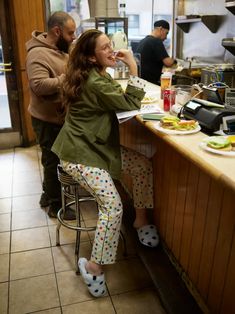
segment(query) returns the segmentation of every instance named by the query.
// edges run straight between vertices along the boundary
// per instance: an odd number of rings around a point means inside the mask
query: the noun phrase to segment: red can
[[[165,89],[163,93],[163,107],[164,111],[170,111],[171,107],[175,104],[175,94],[176,96],[175,90],[171,89]]]

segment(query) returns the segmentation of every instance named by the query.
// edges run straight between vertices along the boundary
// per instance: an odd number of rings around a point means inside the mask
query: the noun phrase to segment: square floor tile
[[[75,243],[76,233],[76,231],[67,228],[63,226],[61,226],[60,231],[60,244],[68,244]],[[56,225],[52,225],[54,226],[49,226],[49,230],[52,244],[52,246],[55,246],[56,244]],[[89,241],[89,239],[88,232],[81,232],[80,242],[85,242]]]
[[[54,269],[51,248],[41,249],[35,250],[16,253],[11,254],[11,261],[10,276],[11,280],[20,279],[47,274],[54,273]]]
[[[12,149],[1,149],[0,152],[0,162],[1,162],[0,164],[3,164],[1,163],[5,161],[8,162],[13,162],[14,152],[14,150]]]
[[[41,195],[41,193],[37,193],[39,194],[21,196],[15,197],[12,198],[12,212],[24,210],[25,212],[26,210],[39,209],[40,207],[39,202]]]
[[[149,289],[145,290],[140,290],[113,296],[112,297],[113,304],[116,310],[116,313],[123,314],[127,314],[125,313],[132,314],[166,314],[166,313],[160,303],[156,290],[152,289]]]
[[[3,170],[2,167],[0,167],[0,174],[1,172],[0,181],[0,185],[3,186],[7,184],[10,188],[12,187],[13,177],[13,168],[11,167],[9,168],[3,167]],[[1,165],[1,160],[0,163]],[[2,164],[1,166],[3,166]],[[2,195],[1,193],[0,195]]]
[[[19,183],[18,184],[14,184],[13,189],[12,195],[15,197],[16,196],[20,196],[34,194],[41,193],[42,191],[42,186],[40,181],[34,181],[30,182],[27,182],[23,184]]]
[[[79,303],[71,305],[65,306],[63,306],[62,311],[63,309],[63,314],[72,314],[76,313],[89,314],[93,313],[96,314],[104,314],[102,313],[108,314],[112,314],[119,313],[114,310],[113,306],[109,297],[104,297],[98,299]],[[125,314],[128,313],[127,311]]]
[[[121,230],[124,238],[125,239],[123,239],[120,234],[119,243],[117,254],[117,260],[125,258],[124,253],[124,242],[126,243],[127,255],[127,257],[131,258],[132,257],[136,257],[137,255],[137,250],[135,242],[137,240],[131,235],[130,234],[130,230],[126,230],[126,228],[123,224]],[[136,234],[136,239],[137,237],[137,232]]]
[[[112,295],[134,290],[153,286],[152,281],[145,267],[141,261],[137,258],[130,258],[126,260],[117,261],[114,265],[107,265],[105,269],[106,278],[106,282],[110,293]]]
[[[12,193],[12,186],[11,179],[7,179],[9,180],[3,180],[6,182],[1,182],[0,185],[0,198],[7,198],[11,197]]]
[[[14,174],[13,177],[13,187],[18,185],[19,184],[20,184],[37,181],[40,182],[41,182],[41,178],[39,169],[37,170],[32,167],[32,170],[22,171],[20,171]]]
[[[1,199],[0,200],[0,214],[3,213],[10,213],[11,211],[11,202],[12,204],[11,198],[3,198]]]
[[[58,222],[57,218],[52,218],[48,216],[48,209],[50,208],[47,207],[43,209],[45,211],[47,219],[47,224],[50,226],[56,226]]]
[[[2,150],[0,148],[0,168],[1,174],[5,175],[4,176],[8,173],[9,173],[13,174],[14,160],[14,154],[7,154],[5,155],[1,154]],[[2,180],[2,175],[1,178]]]
[[[0,235],[0,254],[9,253],[10,249],[10,232],[1,232]]]
[[[50,240],[49,236],[48,227],[41,227],[37,228],[29,229],[13,231],[12,234],[11,252],[15,252],[20,251],[35,249],[46,247],[50,247]]]
[[[0,214],[0,232],[9,231],[10,231],[10,230],[11,214],[9,213],[5,213],[7,214]]]
[[[93,298],[88,291],[86,284],[84,283],[82,278],[81,275],[75,275],[77,274],[73,271],[66,271],[64,272],[60,272],[56,274],[57,278],[59,292],[61,303],[62,305],[66,305],[74,303],[81,302],[93,299]]]
[[[9,312],[7,311],[8,305],[8,283],[1,283],[0,286],[0,313],[2,314],[6,314]]]
[[[85,226],[88,227],[92,227],[97,225],[97,218],[95,219],[88,219],[84,221]],[[88,232],[90,240],[93,241],[95,237],[95,231],[97,230],[92,230],[94,231],[90,231]]]
[[[2,154],[0,157],[0,168],[1,174],[2,175],[6,176],[8,174],[13,174],[13,158],[10,157],[8,160],[7,157],[3,158],[2,159]],[[2,180],[2,176],[1,176],[1,180]]]
[[[1,175],[0,182],[7,176],[12,175],[13,167],[13,158],[14,154],[13,151],[0,150],[0,169]]]
[[[38,153],[37,154],[38,150],[38,147],[40,146],[36,145],[32,145],[34,146],[26,147],[16,147],[15,150],[15,157],[17,158],[21,156],[25,156],[24,155],[28,158],[30,156],[32,158],[36,158]]]
[[[97,204],[94,202],[86,202],[81,205],[81,213],[84,221],[87,220],[97,220],[98,216]]]
[[[56,272],[66,271],[71,270],[75,271],[75,245],[73,244],[68,244],[64,245],[52,247],[53,257],[55,265],[55,268]]]
[[[37,158],[31,156],[23,155],[19,157],[15,156],[14,160],[13,169],[13,175],[16,176],[16,175],[23,176],[20,174],[23,174],[25,172],[39,172],[39,162]]]
[[[136,249],[134,245],[131,245],[127,240],[126,247],[126,254],[125,256],[124,242],[122,238],[120,238],[119,241],[117,253],[116,257],[116,261],[117,261],[129,258],[136,258],[137,256],[137,254]],[[126,237],[125,240],[126,242]]]
[[[0,257],[0,282],[8,281],[9,264],[9,254],[1,254]]]
[[[58,272],[70,270],[76,271],[75,258],[75,244],[67,244],[69,245],[65,245],[57,246],[52,248],[53,255],[55,266],[56,272]],[[79,256],[84,257],[85,257],[90,260],[91,252],[91,244],[88,240],[88,242],[82,242],[80,245]]]
[[[41,310],[48,309],[59,306],[59,301],[56,284],[55,275],[47,275],[41,276],[25,279],[13,281],[10,282],[10,288],[9,307],[10,309],[9,314],[27,313]]]
[[[27,158],[24,156],[20,157],[22,158],[15,158],[13,168],[13,173],[16,174],[16,173],[20,175],[20,173],[26,172],[30,172],[32,170],[39,171],[39,167],[38,160],[35,158]]]
[[[37,227],[43,226],[47,226],[47,222],[46,215],[44,211],[40,209],[36,210],[32,210],[24,211],[13,212],[12,217],[12,230]]]

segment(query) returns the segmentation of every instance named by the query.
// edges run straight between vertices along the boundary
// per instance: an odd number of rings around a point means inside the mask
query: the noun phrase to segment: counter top
[[[201,168],[202,168],[208,172],[216,179],[219,179],[225,181],[225,183],[231,186],[235,189],[235,157],[219,155],[215,154],[202,150],[199,146],[201,142],[207,135],[201,132],[195,134],[185,135],[170,135],[164,134],[158,131],[154,126],[155,122],[143,122],[142,118],[138,115],[137,120],[142,123],[156,135],[162,138],[166,141],[171,145],[175,147],[175,149],[179,151],[193,162],[197,164]]]
[[[139,122],[143,124],[152,132],[166,141],[186,157],[191,159],[190,160],[194,163],[207,172],[213,177],[218,180],[222,180],[225,184],[231,186],[235,191],[235,156],[226,156],[215,154],[203,150],[198,146],[201,142],[207,135],[202,132],[186,135],[171,135],[165,134],[159,131],[154,127],[155,121],[144,122],[140,116],[135,117]],[[148,82],[146,88],[146,94],[149,92],[153,93],[153,92],[160,96],[160,87]],[[123,87],[126,87],[127,80],[120,82]],[[157,103],[162,109],[162,101],[160,99]]]

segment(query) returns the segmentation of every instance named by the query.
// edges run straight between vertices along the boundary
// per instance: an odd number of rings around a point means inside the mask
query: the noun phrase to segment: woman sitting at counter
[[[60,158],[63,169],[75,179],[83,187],[94,196],[98,204],[99,211],[96,231],[90,260],[81,257],[78,263],[81,274],[91,294],[97,297],[104,295],[106,291],[105,280],[103,270],[103,265],[115,263],[123,210],[120,196],[114,184],[113,179],[119,179],[122,171],[129,174],[133,177],[133,196],[136,213],[134,224],[141,243],[150,247],[156,247],[159,241],[155,225],[149,225],[146,216],[146,208],[153,208],[152,163],[144,156],[127,148],[120,146],[119,139],[119,124],[115,112],[139,109],[145,93],[144,91],[145,81],[137,77],[137,66],[132,54],[127,50],[121,50],[114,54],[109,38],[99,30],[93,29],[83,33],[78,40],[71,54],[64,86],[65,93],[64,97],[65,103],[68,107],[68,111],[64,125],[55,142],[52,149]],[[106,68],[114,66],[117,59],[123,61],[129,68],[131,76],[125,92],[122,90],[121,86],[106,73]]]

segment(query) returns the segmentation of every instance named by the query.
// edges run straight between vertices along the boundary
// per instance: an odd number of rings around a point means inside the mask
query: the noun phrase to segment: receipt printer
[[[192,99],[182,107],[180,114],[182,116],[186,119],[192,119],[197,120],[201,127],[203,132],[210,134],[217,131],[222,130],[226,133],[231,134],[235,134],[235,109],[229,109],[215,103],[209,102],[199,99]]]

